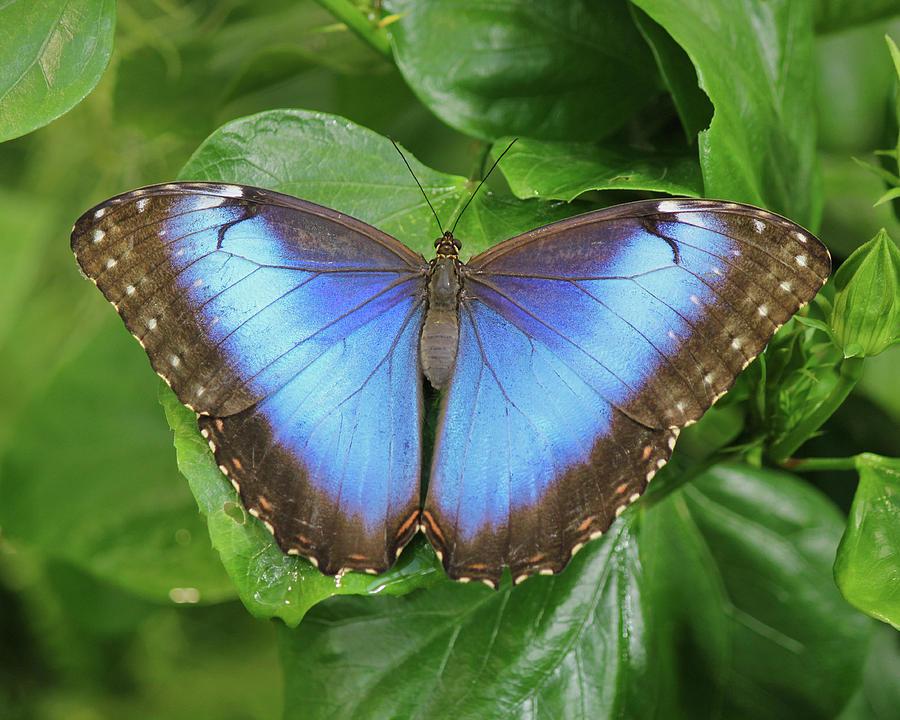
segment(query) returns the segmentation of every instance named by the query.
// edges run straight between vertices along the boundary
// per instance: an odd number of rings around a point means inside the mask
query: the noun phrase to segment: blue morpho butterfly
[[[730,202],[690,199],[646,200],[579,215],[514,237],[461,264],[458,242],[449,231],[435,242],[436,257],[430,262],[374,227],[334,210],[270,190],[224,183],[188,182],[151,186],[116,196],[81,216],[70,240],[79,264],[116,308],[181,402],[195,411],[221,470],[239,491],[246,510],[263,521],[285,553],[306,556],[326,575],[353,569],[377,574],[388,569],[418,529],[424,531],[451,578],[497,584],[506,565],[517,583],[533,573],[558,573],[585,543],[602,535],[668,460],[681,427],[698,420],[789,318],[815,295],[829,275],[830,257],[824,246],[802,227],[765,210]],[[423,375],[444,392],[427,490],[421,491]]]

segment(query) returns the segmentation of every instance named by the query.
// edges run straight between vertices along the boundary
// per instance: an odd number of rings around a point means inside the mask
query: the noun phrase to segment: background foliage
[[[896,1],[666,0],[477,3],[393,0],[374,10],[340,2],[58,0],[0,6],[0,203],[0,463],[0,718],[278,717],[335,717],[786,717],[894,718],[900,699],[900,538],[900,357],[896,348],[899,227],[890,201],[898,179],[896,74],[883,35],[900,31]],[[92,286],[79,277],[67,241],[74,217],[111,194],[171,178],[224,179],[262,185],[330,205],[377,225],[423,253],[435,235],[434,221],[386,136],[399,140],[442,219],[452,218],[491,158],[514,136],[521,138],[464,217],[458,232],[471,254],[529,227],[611,203],[658,193],[719,197],[764,205],[818,231],[842,267],[803,320],[785,328],[715,410],[683,436],[675,456],[646,497],[557,576],[494,592],[447,582],[426,545],[417,540],[386,576],[325,579],[302,560],[282,556],[218,474],[189,414],[157,383],[141,350]]]

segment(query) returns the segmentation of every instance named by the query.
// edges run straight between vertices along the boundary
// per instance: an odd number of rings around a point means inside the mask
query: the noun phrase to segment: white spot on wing
[[[145,197],[137,201],[135,205],[136,209],[139,213],[144,211],[149,203],[149,199]]]
[[[677,212],[682,208],[679,202],[672,200],[665,200],[658,203],[658,211],[665,213],[673,213]]]
[[[757,233],[762,233],[765,228],[765,224],[760,220],[754,218],[753,223],[754,228]]]
[[[108,270],[112,268],[117,264],[116,260],[111,258],[106,262],[105,267]]]
[[[105,231],[98,229],[94,229],[93,236],[92,240],[95,244],[100,242],[104,239],[105,235]]]
[[[799,255],[794,258],[798,266],[805,267],[807,266],[807,255]]]
[[[95,219],[98,219],[102,217],[106,212],[108,208],[108,207],[104,206],[104,207],[99,208],[95,211],[94,216]]]
[[[129,284],[125,288],[125,294],[129,296],[134,294],[135,290],[134,286]]]
[[[225,202],[225,198],[218,196],[198,196],[193,203],[193,209],[198,210],[209,209],[217,207],[221,205]]]
[[[146,321],[146,325],[148,329],[149,330],[154,330],[157,326],[157,320],[154,318],[150,318]]]
[[[782,290],[786,292],[790,292],[791,290],[791,283],[788,281],[783,281],[779,286]]]

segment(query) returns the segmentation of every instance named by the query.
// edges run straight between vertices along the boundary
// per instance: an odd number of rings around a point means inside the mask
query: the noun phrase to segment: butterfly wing
[[[185,404],[198,413],[201,432],[209,441],[220,467],[238,489],[247,511],[262,519],[284,551],[308,557],[329,575],[344,569],[384,571],[416,530],[419,501],[421,384],[416,345],[422,319],[424,260],[384,233],[340,213],[280,193],[232,184],[178,183],[145,188],[113,198],[83,215],[72,232],[72,248],[85,274],[95,282],[148,353],[152,365]]]
[[[459,353],[442,414],[423,517],[424,526],[450,577],[478,579],[494,585],[507,565],[518,582],[532,573],[557,573],[584,543],[602,534],[668,460],[680,427],[697,420],[733,383],[738,373],[762,350],[775,331],[818,291],[830,272],[830,257],[819,241],[797,225],[771,213],[748,206],[700,200],[662,200],[618,206],[546,226],[500,244],[477,257],[464,268]]]

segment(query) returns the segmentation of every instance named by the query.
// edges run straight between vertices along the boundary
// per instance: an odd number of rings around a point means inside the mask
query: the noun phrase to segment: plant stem
[[[393,63],[393,58],[390,43],[385,31],[362,13],[358,7],[348,0],[316,0],[318,4],[327,10],[376,51]]]
[[[833,470],[856,470],[858,466],[857,457],[851,456],[852,457],[834,458],[820,458],[798,459],[791,458],[782,463],[782,467],[789,470],[799,472]]]
[[[852,357],[843,359],[841,364],[838,381],[827,398],[810,413],[794,426],[784,437],[772,446],[769,453],[771,458],[777,463],[783,465],[787,460],[837,409],[844,401],[860,378],[862,373],[864,358],[860,357]]]

